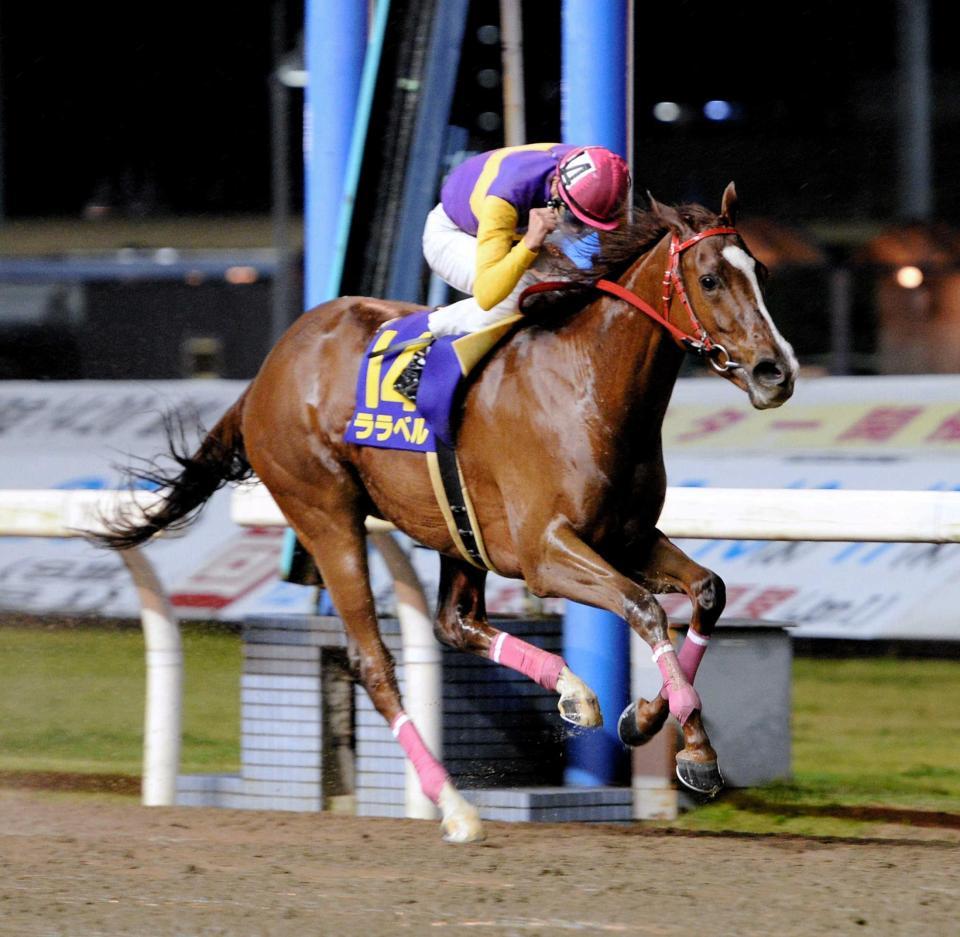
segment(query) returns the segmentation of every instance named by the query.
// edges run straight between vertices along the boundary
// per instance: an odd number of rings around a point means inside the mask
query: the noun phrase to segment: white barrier
[[[947,543],[960,541],[960,491],[901,491],[867,490],[687,488],[670,487],[658,527],[671,538],[705,539]],[[254,485],[235,490],[230,513],[236,524],[252,526],[278,526],[286,523],[265,487]],[[390,529],[383,521],[368,519],[367,528]]]
[[[658,526],[670,537],[697,539],[904,542],[960,542],[960,492],[756,489],[669,488]],[[442,730],[438,720],[440,693],[439,652],[430,630],[425,603],[417,612],[402,612],[398,587],[398,608],[404,643],[404,660],[418,662],[417,679],[408,678],[405,697],[409,714],[422,729],[426,742],[439,756]],[[231,502],[231,518],[241,526],[284,526],[285,519],[264,487],[254,484],[236,489]],[[424,816],[428,814],[410,811],[419,796],[420,809],[429,811],[409,764],[406,782],[408,816]],[[367,518],[367,529],[390,529],[385,522]],[[396,554],[407,559],[387,534],[374,535],[393,544]]]
[[[177,620],[151,562],[139,549],[120,552],[138,593],[146,651],[146,693],[142,795],[144,805],[174,805],[181,741],[183,669],[182,644]],[[442,740],[438,704],[440,693],[440,650],[432,631],[428,605],[415,570],[406,555],[387,532],[393,525],[372,519],[367,524],[373,543],[383,556],[393,578],[408,674],[415,674],[406,692],[408,712],[418,725],[425,741],[439,756]],[[161,498],[156,493],[92,490],[0,490],[0,535],[28,537],[78,537],[104,529],[103,520],[152,508]],[[437,809],[422,793],[411,768],[407,783],[407,816],[435,819]],[[235,497],[243,504],[245,492],[259,491],[254,503],[267,505],[275,526],[286,523],[263,486],[239,488]],[[248,526],[271,526],[250,513],[243,522]]]
[[[658,527],[673,538],[944,543],[960,542],[960,492],[768,489],[670,488]],[[147,656],[147,699],[145,725],[143,804],[162,805],[174,803],[181,734],[182,654],[178,624],[149,560],[136,549],[122,553],[139,595]],[[405,644],[405,660],[416,665],[419,673],[407,691],[408,710],[430,747],[440,755],[439,655],[422,589],[409,560],[385,532],[393,525],[369,517],[366,523],[394,578],[398,612]],[[101,519],[127,511],[148,509],[160,499],[156,493],[77,490],[0,490],[0,536],[78,537],[101,528]],[[237,487],[231,502],[232,520],[242,526],[287,526],[283,515],[262,484]],[[424,816],[434,811],[409,776],[408,781],[408,816]]]
[[[142,801],[147,806],[174,805],[181,742],[183,657],[178,622],[150,561],[139,549],[130,549],[120,554],[133,580],[141,605],[141,616],[146,652],[146,691]],[[103,529],[102,519],[132,511],[140,511],[157,503],[159,496],[150,492],[118,492],[90,490],[0,490],[0,535],[28,537],[80,537],[89,532]]]

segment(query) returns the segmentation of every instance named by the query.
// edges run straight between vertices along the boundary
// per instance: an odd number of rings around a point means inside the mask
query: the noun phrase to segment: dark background
[[[270,3],[199,3],[152,5],[4,3],[0,15],[5,204],[8,217],[79,216],[90,203],[110,203],[130,215],[266,212],[270,202],[268,81],[273,11]],[[896,2],[814,2],[780,5],[746,0],[733,4],[680,0],[670,4],[636,3],[636,161],[638,192],[648,188],[663,200],[716,202],[728,179],[735,178],[743,201],[783,220],[882,220],[896,213]],[[947,220],[960,219],[960,189],[950,178],[960,142],[960,118],[947,3],[934,0],[930,7],[935,106],[935,214]],[[559,137],[560,2],[528,0],[524,9],[528,139],[539,140]],[[499,67],[499,48],[478,42],[475,27],[498,19],[496,0],[473,0],[454,119],[470,126],[477,149],[499,144],[499,134],[477,129],[476,114],[499,106],[500,88],[484,91],[474,80],[478,67]],[[740,105],[740,119],[716,125],[700,117],[667,126],[650,117],[655,101],[672,100],[697,110],[712,98],[726,98]],[[299,93],[294,93],[291,151],[294,205],[299,197]],[[303,2],[286,2],[286,46],[295,47],[303,16]]]
[[[932,269],[922,292],[890,294],[885,326],[877,293],[892,270],[863,261],[862,250],[888,226],[911,220],[911,208],[902,209],[899,177],[898,17],[910,0],[876,0],[870,4],[819,0],[783,5],[747,0],[732,4],[687,0],[660,5],[635,0],[635,195],[650,191],[663,202],[698,201],[716,210],[726,182],[736,180],[743,216],[769,219],[813,239],[822,251],[822,260],[775,270],[767,298],[804,364],[841,373],[882,373],[903,364],[879,357],[882,330],[901,327],[913,341],[939,342],[960,328],[960,277],[949,295]],[[303,0],[137,4],[49,4],[0,1],[0,151],[3,185],[0,206],[0,263],[4,257],[132,250],[149,261],[153,249],[170,245],[183,252],[228,249],[238,264],[250,263],[250,251],[275,245],[271,219],[271,83],[276,49],[295,58],[305,16]],[[8,284],[0,281],[0,378],[160,378],[210,373],[250,378],[274,340],[271,316],[288,323],[302,310],[299,215],[303,199],[302,90],[289,89],[287,149],[291,227],[286,287],[267,271],[254,284],[238,285],[217,277],[64,280],[71,304],[38,287],[27,314],[17,318]],[[952,178],[960,153],[960,83],[947,0],[929,0],[933,173],[933,220],[960,226],[960,188]],[[502,88],[477,76],[502,70],[500,44],[483,40],[484,26],[499,25],[499,0],[471,0],[450,123],[466,128],[470,150],[502,146]],[[527,140],[560,139],[561,0],[524,0],[523,11]],[[847,339],[836,345],[832,270],[850,268]],[[732,102],[736,118],[718,124],[703,117],[703,104],[714,98]],[[358,197],[358,213],[372,225],[395,191],[375,189],[372,207]],[[671,125],[651,115],[657,101],[676,101],[688,116]],[[219,350],[201,366],[190,350],[197,341],[213,341]],[[960,236],[936,231],[933,248],[955,242],[954,267],[960,268]],[[916,306],[917,322],[902,311]]]

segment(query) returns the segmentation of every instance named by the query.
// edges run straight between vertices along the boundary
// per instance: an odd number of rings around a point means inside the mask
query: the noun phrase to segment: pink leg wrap
[[[415,768],[423,793],[436,804],[438,802],[440,790],[449,777],[448,773],[429,751],[413,723],[406,713],[402,712],[391,722],[391,730]]]
[[[686,680],[675,652],[669,641],[664,641],[654,646],[653,659],[658,666],[664,681],[660,695],[668,700],[670,711],[683,726],[694,711],[703,708],[698,694],[692,685]]]
[[[693,683],[699,666],[709,643],[709,636],[702,635],[688,627],[686,636],[678,655],[678,661],[683,672],[689,681]]]
[[[501,632],[490,647],[489,657],[496,662],[520,672],[548,690],[555,691],[560,673],[566,665],[562,658],[505,633]]]

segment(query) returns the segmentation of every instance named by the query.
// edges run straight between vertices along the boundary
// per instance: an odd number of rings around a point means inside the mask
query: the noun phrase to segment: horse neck
[[[629,307],[612,297],[604,296],[592,304],[587,312],[585,324],[596,339],[586,351],[595,356],[594,371],[598,376],[609,375],[598,398],[612,420],[641,429],[645,427],[658,433],[684,356],[667,331],[659,324],[640,311]],[[662,280],[669,261],[669,238],[664,237],[656,246],[637,260],[619,280],[620,284],[659,311],[662,304]]]

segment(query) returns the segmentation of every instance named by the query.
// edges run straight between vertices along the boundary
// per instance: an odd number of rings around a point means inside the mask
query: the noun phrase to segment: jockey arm
[[[476,271],[474,294],[477,303],[485,310],[495,306],[509,296],[526,270],[531,266],[538,256],[538,250],[531,250],[521,238],[516,244],[518,216],[516,209],[508,202],[496,196],[487,196],[483,202],[478,221]]]

